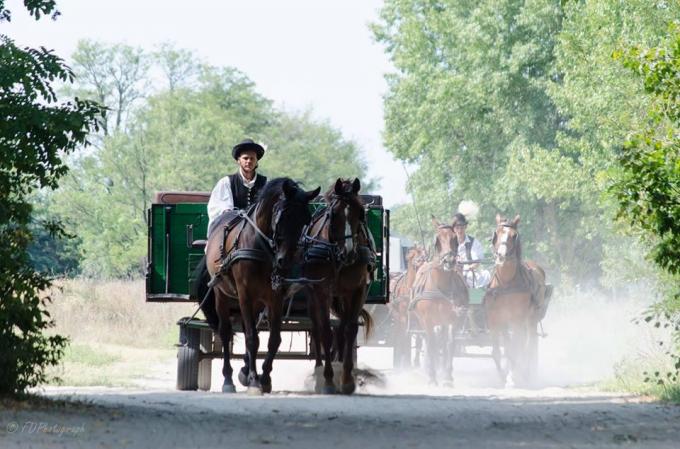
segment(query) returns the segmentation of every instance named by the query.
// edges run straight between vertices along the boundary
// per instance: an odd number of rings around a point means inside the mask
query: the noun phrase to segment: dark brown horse
[[[518,228],[521,216],[517,215],[511,222],[497,215],[496,220],[497,226],[492,239],[495,259],[495,270],[484,299],[484,303],[488,326],[492,336],[492,354],[502,381],[510,385],[517,383],[526,384],[532,381],[536,369],[537,349],[537,324],[544,316],[547,303],[545,276],[544,270],[532,261],[523,261],[521,243]],[[507,358],[507,366],[502,366],[501,353],[501,344]]]
[[[209,237],[206,249],[207,270],[214,279],[215,308],[219,319],[218,332],[223,343],[224,359],[223,373],[224,377],[223,392],[234,392],[230,354],[232,331],[231,313],[240,314],[246,341],[245,365],[239,373],[239,379],[252,395],[271,391],[271,373],[273,362],[281,341],[281,328],[283,299],[289,294],[289,284],[281,280],[289,274],[302,230],[310,221],[309,202],[318,195],[320,189],[309,192],[300,189],[297,183],[288,178],[278,178],[268,182],[261,192],[255,206],[246,212],[242,212],[240,222],[219,224]],[[263,364],[261,378],[257,375],[256,364],[259,342],[256,320],[266,307],[270,330],[267,354]]]
[[[366,212],[359,196],[360,180],[351,181],[338,179],[325,195],[327,206],[315,214],[303,237],[304,251],[303,273],[306,278],[321,279],[325,281],[309,285],[311,315],[313,324],[312,333],[316,356],[316,367],[322,366],[322,353],[324,360],[324,384],[320,392],[327,394],[334,393],[336,389],[333,380],[332,358],[334,341],[330,321],[331,310],[338,318],[339,322],[335,336],[335,352],[337,359],[343,363],[340,391],[345,394],[351,394],[356,389],[352,371],[354,363],[353,357],[360,316],[362,317],[368,334],[371,324],[371,317],[363,308],[367,294],[368,285],[375,263],[375,251],[366,223]]]
[[[457,249],[455,234],[451,225],[441,224],[433,216],[432,221],[436,231],[434,259],[424,264],[418,271],[412,291],[412,299],[409,307],[414,310],[425,336],[428,362],[427,366],[430,383],[437,385],[437,369],[442,368],[445,387],[453,384],[452,363],[455,350],[455,332],[461,315],[469,303],[468,291],[463,279],[455,269]]]
[[[409,317],[409,305],[411,297],[411,289],[415,281],[417,270],[427,261],[427,255],[425,249],[417,245],[408,249],[405,257],[406,259],[407,271],[400,274],[390,282],[390,299],[389,307],[392,320],[392,339],[394,342],[394,367],[408,367],[411,363],[410,357],[411,349],[411,337],[408,331]]]

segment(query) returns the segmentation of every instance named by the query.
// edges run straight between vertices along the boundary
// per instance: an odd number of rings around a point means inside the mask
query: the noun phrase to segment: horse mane
[[[279,196],[283,191],[284,184],[288,183],[293,187],[299,190],[300,188],[298,183],[290,178],[286,177],[280,177],[268,181],[259,193],[257,199],[264,210],[271,211],[274,205],[279,198]]]

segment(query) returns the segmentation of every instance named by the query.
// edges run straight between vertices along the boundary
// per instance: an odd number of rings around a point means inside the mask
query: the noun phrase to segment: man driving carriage
[[[233,147],[231,153],[239,168],[237,172],[222,178],[217,182],[211,193],[207,207],[209,221],[207,234],[208,238],[217,224],[229,221],[231,217],[235,217],[237,209],[246,209],[257,201],[258,194],[267,182],[267,177],[257,174],[258,161],[263,157],[265,151],[262,146],[251,139],[245,139]],[[192,286],[192,295],[200,300],[208,293],[208,283],[210,279],[205,256],[200,261],[194,271],[195,280]],[[218,321],[214,306],[214,298],[211,294],[202,305],[202,309],[211,327],[216,330]]]
[[[481,268],[479,262],[470,263],[468,262],[479,261],[484,258],[484,251],[480,242],[472,236],[466,234],[466,230],[468,223],[464,214],[460,213],[455,213],[452,224],[458,244],[457,253],[457,260],[463,276],[468,287],[475,288],[479,288],[486,287],[490,280],[490,275],[489,271]]]
[[[207,208],[209,220],[208,227],[208,235],[210,235],[213,225],[218,222],[220,217],[236,209],[246,209],[257,200],[257,195],[267,181],[267,177],[257,174],[258,161],[262,159],[265,152],[263,147],[251,139],[246,139],[232,148],[232,156],[240,168],[236,173],[221,178],[212,190]]]

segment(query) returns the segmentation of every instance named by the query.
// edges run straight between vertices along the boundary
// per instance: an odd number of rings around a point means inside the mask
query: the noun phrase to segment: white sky
[[[149,49],[162,42],[171,41],[178,47],[193,50],[203,59],[212,65],[237,67],[255,81],[258,91],[286,110],[301,110],[311,106],[318,118],[327,118],[349,138],[356,141],[369,165],[369,176],[380,179],[381,187],[377,193],[382,195],[386,205],[408,201],[405,191],[405,175],[401,166],[383,149],[381,135],[383,124],[382,94],[387,90],[383,75],[390,70],[390,65],[380,45],[374,42],[367,24],[376,19],[382,0],[219,0],[182,1],[173,0],[58,0],[57,5],[62,14],[54,23],[48,17],[37,22],[30,18],[19,0],[9,0],[6,5],[13,13],[13,22],[0,24],[0,33],[7,34],[20,45],[43,46],[56,50],[57,54],[68,60],[79,39],[87,38],[109,43],[124,43]]]

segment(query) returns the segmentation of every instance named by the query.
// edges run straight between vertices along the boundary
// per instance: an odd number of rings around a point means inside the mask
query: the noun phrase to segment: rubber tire
[[[176,390],[185,391],[197,390],[198,386],[198,375],[200,348],[200,330],[180,325],[180,335],[178,351],[177,379]]]
[[[212,367],[212,358],[199,358],[198,371],[198,378],[197,385],[199,390],[206,391],[210,391],[211,387]],[[209,353],[213,347],[213,332],[209,329],[202,329],[200,332],[200,348],[203,353]]]

